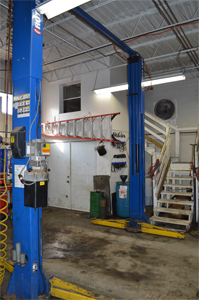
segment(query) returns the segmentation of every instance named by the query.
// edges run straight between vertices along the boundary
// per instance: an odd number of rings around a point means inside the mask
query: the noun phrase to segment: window
[[[5,93],[0,93],[1,107],[1,112],[4,114],[6,114],[6,108],[7,94]],[[12,115],[12,106],[13,102],[12,100],[13,96],[9,94],[8,95],[8,114],[11,115]]]
[[[63,113],[68,113],[72,112],[81,111],[81,84],[79,83],[76,84],[63,86],[62,87],[61,96],[62,99],[61,104],[61,108],[60,112]]]

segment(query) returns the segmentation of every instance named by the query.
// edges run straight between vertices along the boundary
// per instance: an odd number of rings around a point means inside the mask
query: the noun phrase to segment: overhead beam
[[[96,31],[114,44],[122,50],[126,52],[130,56],[137,56],[137,53],[134,51],[127,45],[100,23],[93,18],[79,7],[77,7],[71,10],[71,12],[81,21],[86,24],[94,30]]]
[[[152,9],[147,9],[147,10],[138,15],[135,15],[128,17],[123,21],[122,22],[126,22],[134,20],[141,16],[141,17],[148,16],[156,12],[157,11],[156,8],[150,8]],[[44,26],[43,30],[49,29],[68,21],[74,18],[74,17],[75,16],[71,15],[67,17],[52,23],[45,26]],[[116,0],[108,0],[101,3],[91,7],[90,7],[84,10],[87,12],[89,12],[101,7],[109,4],[115,1]],[[107,24],[107,27],[109,27],[117,25],[117,23],[121,23],[121,21],[121,20]],[[172,7],[179,3],[179,0],[175,0],[177,1],[173,1],[170,5]],[[181,4],[185,2],[187,2],[187,0],[181,0],[180,2]]]
[[[72,55],[64,56],[64,57],[53,60],[50,61],[43,64],[43,65],[47,65],[62,61],[63,60],[69,59],[72,58],[89,53],[93,51],[97,51],[110,46],[112,45],[112,43],[109,43],[102,45],[88,49],[85,50],[80,52],[71,54]],[[137,37],[151,33],[151,31],[147,32],[149,33],[144,33],[138,36],[132,36],[124,39],[121,41],[126,41],[137,38]],[[139,45],[135,45],[134,48],[135,49],[145,46],[149,45],[154,42],[152,42],[146,41],[148,42]],[[161,38],[157,40],[159,41],[157,42],[165,41],[170,38]],[[191,33],[189,34],[197,32],[197,29],[193,31],[188,32]],[[173,35],[171,39],[173,39],[176,37],[174,36]],[[114,53],[109,53],[106,55],[110,55]],[[161,30],[159,29],[157,29],[157,32]],[[165,30],[165,28],[162,28],[162,30]],[[178,54],[178,52],[175,52],[175,54]],[[150,58],[153,59],[158,58],[156,57],[154,58]],[[172,54],[168,54],[168,56],[173,54],[171,53]],[[155,33],[154,31],[153,29],[153,33]],[[147,61],[147,59],[144,60]],[[174,26],[173,24],[172,26]],[[176,24],[175,26],[177,26]],[[183,49],[182,51],[184,51]]]
[[[70,20],[76,17],[73,15],[71,15],[67,17],[52,23],[53,24],[51,24],[44,26],[43,30],[45,30],[55,27],[56,25],[60,25],[62,23]],[[90,7],[84,10],[87,12],[89,12],[101,7],[106,5],[115,1],[116,0],[108,0],[106,1],[101,3],[94,6]]]
[[[81,63],[78,63],[63,67],[55,69],[57,70],[55,71],[60,71],[64,69],[70,68],[83,64],[87,63],[92,62],[92,60],[88,60]],[[174,69],[173,69],[171,74],[170,70],[166,71],[164,69],[164,75],[166,74],[171,75],[176,73],[177,72],[181,71],[181,68],[179,67]],[[73,76],[77,76],[96,72],[97,70],[102,71],[107,69],[107,68],[101,68],[102,69],[98,69],[86,72],[75,74]],[[48,71],[44,71],[43,74],[43,78],[45,75],[45,79],[49,82],[51,82],[55,80],[50,80],[47,76],[53,72],[54,72],[54,70],[50,70]],[[126,67],[127,65],[127,63],[125,61],[124,63],[116,66],[108,67],[109,70],[110,69],[114,69],[122,67]],[[159,72],[152,73],[154,77],[155,76],[160,76],[163,72],[163,70]],[[187,66],[184,68],[188,71],[189,70],[194,70],[197,68],[195,67],[191,67]],[[70,78],[71,76],[61,76],[61,79],[68,78]],[[159,57],[156,57],[157,60],[160,60]],[[144,60],[149,63],[151,62],[146,60]],[[183,57],[183,53],[182,51],[182,55]],[[185,51],[184,54],[185,56]],[[172,56],[172,53],[171,54]]]

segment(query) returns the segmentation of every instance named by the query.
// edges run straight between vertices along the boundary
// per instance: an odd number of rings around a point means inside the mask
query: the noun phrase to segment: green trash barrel
[[[98,191],[96,192],[90,192],[90,217],[100,217],[100,199],[103,195],[103,192]]]

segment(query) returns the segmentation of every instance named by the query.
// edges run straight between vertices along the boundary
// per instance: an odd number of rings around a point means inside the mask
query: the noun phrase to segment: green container
[[[100,217],[101,219],[105,219],[106,217],[106,199],[103,197],[101,197],[100,200]]]
[[[98,191],[96,192],[90,192],[90,217],[100,217],[100,199],[103,195],[103,192]]]

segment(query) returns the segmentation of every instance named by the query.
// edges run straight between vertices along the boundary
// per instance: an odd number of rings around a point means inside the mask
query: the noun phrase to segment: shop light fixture
[[[98,89],[94,90],[94,93],[98,94],[102,94],[114,92],[128,90],[128,85],[127,83],[125,84],[112,86],[110,87]]]
[[[180,75],[171,77],[156,79],[152,80],[152,86],[161,84],[174,82],[184,80],[186,79],[185,75]],[[142,87],[149,87],[151,83],[151,81],[146,81],[142,83]]]
[[[126,82],[125,84],[117,85],[104,88],[99,89],[95,89],[94,92],[95,93],[99,95],[100,94],[110,93],[120,91],[128,90],[128,85]],[[152,86],[160,84],[168,83],[173,82],[184,80],[186,79],[185,75],[180,75],[176,76],[169,77],[157,79],[152,80]],[[142,87],[149,87],[151,83],[151,81],[145,81],[142,83]]]
[[[46,0],[37,7],[37,9],[41,14],[45,14],[46,15],[48,19],[50,19],[60,14],[72,9],[85,3],[90,1],[92,0],[70,0],[72,1],[66,0]]]

